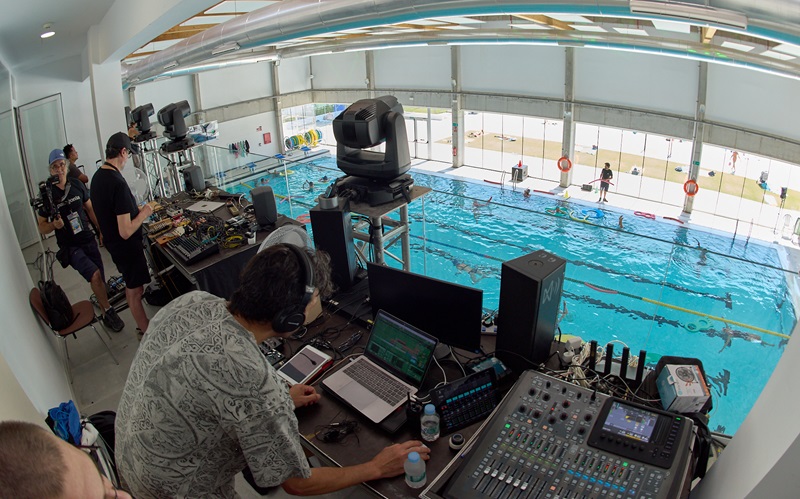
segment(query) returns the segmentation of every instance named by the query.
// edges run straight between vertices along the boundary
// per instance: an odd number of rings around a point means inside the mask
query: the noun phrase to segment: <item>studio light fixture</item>
[[[176,61],[172,61],[164,65],[163,68],[164,70],[168,70],[178,66],[179,65],[178,61],[174,60]]]
[[[649,14],[685,20],[690,22],[694,21],[714,25],[719,25],[738,28],[743,30],[747,28],[748,18],[744,15],[733,11],[702,6],[680,2],[651,0],[630,0],[630,11],[634,14]]]
[[[48,22],[50,23],[45,23],[42,27],[42,33],[40,34],[40,38],[44,39],[49,38],[55,35],[55,31],[53,29],[53,23]]]
[[[236,42],[226,42],[214,48],[211,53],[213,55],[219,55],[238,50],[240,49],[240,45]]]

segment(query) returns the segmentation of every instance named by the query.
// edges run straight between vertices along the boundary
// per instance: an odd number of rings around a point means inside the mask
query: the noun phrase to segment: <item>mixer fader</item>
[[[547,498],[553,499],[584,498],[678,498],[685,484],[691,451],[692,423],[681,416],[630,403],[533,371],[526,370],[476,438],[442,494],[446,499],[466,499],[474,497],[488,497],[502,499]]]

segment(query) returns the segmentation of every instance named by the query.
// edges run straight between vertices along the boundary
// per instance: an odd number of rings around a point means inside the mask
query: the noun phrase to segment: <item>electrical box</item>
[[[701,411],[711,395],[698,365],[665,365],[658,377],[656,383],[664,409],[672,412],[683,413],[695,413]]]

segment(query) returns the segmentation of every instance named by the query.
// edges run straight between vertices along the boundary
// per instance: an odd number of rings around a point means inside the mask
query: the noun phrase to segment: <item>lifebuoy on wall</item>
[[[557,166],[560,171],[563,172],[568,172],[572,168],[572,164],[571,160],[567,157],[566,156],[562,156],[557,162]]]
[[[695,196],[699,190],[699,186],[695,180],[690,179],[685,182],[683,186],[684,191],[686,195],[691,196]]]

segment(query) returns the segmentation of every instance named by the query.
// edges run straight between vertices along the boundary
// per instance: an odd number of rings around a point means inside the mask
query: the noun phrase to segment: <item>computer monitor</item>
[[[476,353],[480,352],[482,306],[483,290],[448,282],[417,274],[372,263],[367,263],[370,300],[373,315],[381,309],[436,337],[440,343]]]

